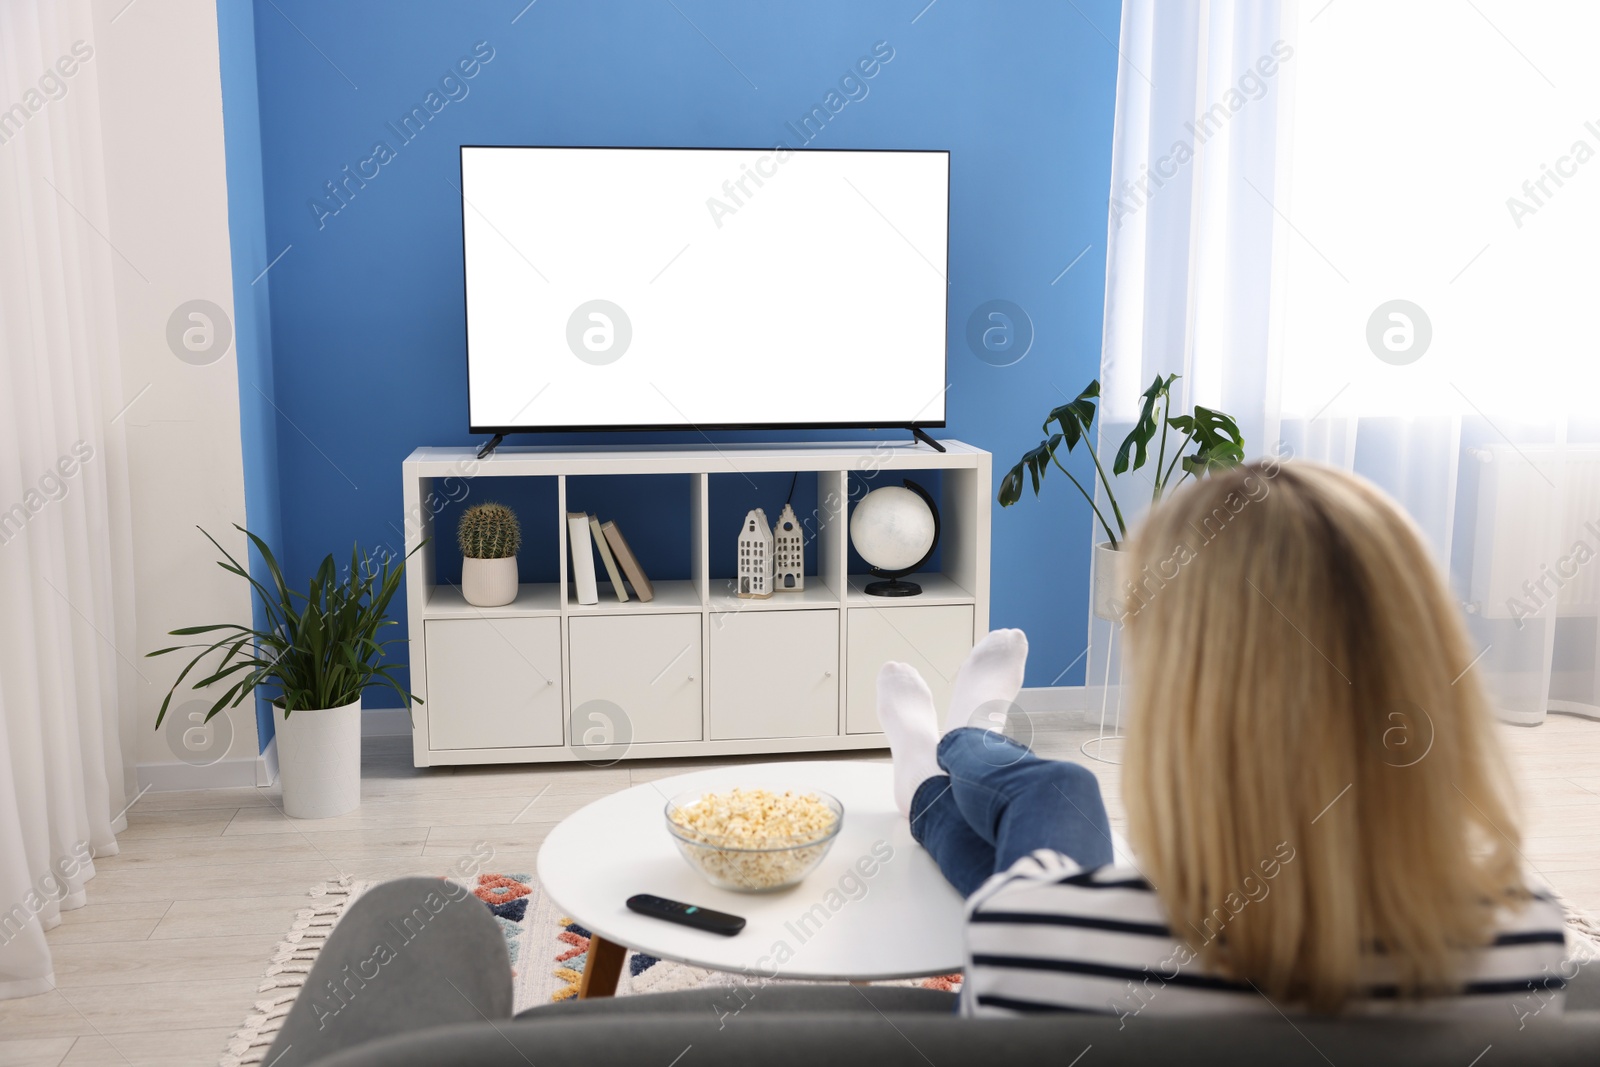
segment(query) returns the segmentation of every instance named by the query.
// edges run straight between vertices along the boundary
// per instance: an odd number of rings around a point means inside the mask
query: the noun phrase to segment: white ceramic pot
[[[274,705],[277,751],[285,814],[298,819],[323,819],[354,811],[360,803],[361,704],[359,700],[339,708],[323,710],[297,710],[286,716],[280,706]]]
[[[519,577],[516,557],[489,559],[467,558],[463,558],[462,589],[463,596],[469,604],[480,607],[496,607],[508,604],[515,600],[518,593]]]
[[[1123,612],[1118,610],[1120,578],[1119,574],[1120,550],[1109,542],[1101,542],[1093,547],[1092,606],[1094,614],[1099,618],[1120,622]]]

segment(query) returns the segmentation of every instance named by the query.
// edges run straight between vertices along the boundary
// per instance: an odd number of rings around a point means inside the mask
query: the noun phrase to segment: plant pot
[[[281,706],[274,705],[277,750],[285,813],[296,819],[323,819],[354,811],[360,803],[360,749],[361,704],[360,699],[342,707],[323,710],[297,710],[286,716]]]
[[[1112,621],[1120,621],[1124,611],[1119,610],[1120,560],[1120,549],[1109,542],[1096,543],[1093,550],[1092,591],[1092,610],[1097,617]]]
[[[467,557],[463,558],[462,587],[463,598],[471,605],[481,607],[496,607],[510,604],[518,595],[519,579],[517,560],[513,557],[482,559]]]

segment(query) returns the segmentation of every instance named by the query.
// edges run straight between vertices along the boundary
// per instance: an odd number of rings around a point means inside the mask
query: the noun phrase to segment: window
[[[1600,3],[1564,2],[1342,0],[1304,5],[1294,59],[1294,122],[1289,163],[1293,197],[1279,205],[1300,235],[1286,238],[1283,410],[1286,417],[1332,414],[1387,415],[1486,415],[1495,421],[1546,418],[1591,403],[1600,381],[1592,311],[1600,281],[1594,252],[1600,236],[1600,69],[1591,61],[1594,42],[1600,39]],[[1403,346],[1431,333],[1426,351],[1399,371],[1350,341],[1386,303],[1412,302],[1426,317],[1378,315],[1380,342]]]

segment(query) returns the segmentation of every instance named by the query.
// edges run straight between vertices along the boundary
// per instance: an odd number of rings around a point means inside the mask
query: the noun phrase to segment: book
[[[601,528],[621,569],[633,586],[635,593],[641,602],[648,602],[654,598],[653,586],[640,565],[624,537],[614,521],[607,521]]]
[[[587,518],[595,546],[617,597],[620,602],[627,602],[629,597],[624,580],[603,531],[600,523],[595,515],[590,514]]]
[[[584,512],[567,512],[569,535],[569,552],[577,603],[581,605],[593,605],[599,602],[588,514]]]

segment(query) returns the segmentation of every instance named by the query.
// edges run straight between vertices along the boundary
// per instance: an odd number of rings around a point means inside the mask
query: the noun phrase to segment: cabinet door
[[[634,743],[689,741],[702,739],[701,618],[700,614],[640,614],[572,617],[569,621],[570,684],[574,722],[581,725],[591,720],[583,705],[596,700],[610,702],[625,716],[627,731],[617,730],[617,738],[627,737]]]
[[[846,724],[847,733],[872,733],[881,731],[876,709],[876,675],[884,662],[903,661],[916,668],[928,683],[941,719],[947,706],[955,674],[973,645],[973,609],[970,605],[878,608],[850,608],[847,635],[848,678]]]
[[[560,746],[562,742],[560,623],[558,618],[525,618],[428,620],[424,623],[427,664],[426,710],[431,749],[455,749]]]
[[[710,738],[716,740],[836,735],[838,731],[838,611],[827,610],[750,610],[710,615]]]

